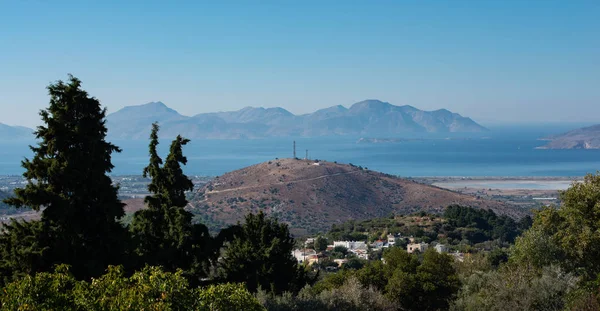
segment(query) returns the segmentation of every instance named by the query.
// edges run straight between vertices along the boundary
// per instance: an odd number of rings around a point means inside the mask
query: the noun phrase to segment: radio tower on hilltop
[[[293,158],[295,159],[297,158],[296,153],[296,143],[297,142],[293,141]]]

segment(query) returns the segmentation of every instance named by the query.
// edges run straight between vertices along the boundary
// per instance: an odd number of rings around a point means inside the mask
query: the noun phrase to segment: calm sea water
[[[194,140],[184,149],[189,161],[185,170],[188,175],[206,175],[213,176],[254,164],[276,158],[292,157],[292,141],[296,140],[298,157],[303,157],[307,148],[311,158],[361,165],[370,169],[403,176],[580,176],[600,170],[600,150],[540,150],[534,148],[545,144],[537,138],[564,131],[569,128],[551,127],[509,127],[494,129],[490,132],[477,135],[429,135],[419,134],[400,136],[395,138],[423,138],[418,140],[395,143],[357,143],[358,137],[308,138],[282,138],[251,140]],[[124,149],[122,153],[112,157],[115,168],[113,175],[140,174],[147,161],[147,141],[128,142],[122,141],[112,141]],[[1,142],[0,147],[0,175],[21,174],[20,160],[31,155],[26,142]],[[169,141],[164,140],[161,145],[161,153],[166,153]]]

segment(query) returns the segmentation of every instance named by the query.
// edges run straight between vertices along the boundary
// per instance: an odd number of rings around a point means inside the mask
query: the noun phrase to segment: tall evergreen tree
[[[185,193],[193,189],[193,183],[183,172],[181,164],[185,165],[188,162],[181,149],[190,141],[178,135],[171,144],[169,153],[164,164],[157,152],[159,125],[154,123],[151,131],[149,148],[150,162],[143,172],[144,177],[152,178],[148,188],[152,195],[146,197],[145,202],[148,208],[137,212],[134,216],[131,229],[137,244],[136,252],[139,257],[139,265],[159,265],[170,271],[180,268],[193,275],[205,274],[207,262],[209,260],[210,238],[207,228],[200,224],[192,224],[192,214],[184,209],[188,203]]]
[[[43,210],[40,224],[14,225],[7,229],[8,236],[28,232],[29,236],[33,235],[37,241],[36,252],[40,257],[26,267],[18,268],[28,273],[50,269],[54,264],[63,263],[71,265],[75,277],[84,278],[101,275],[109,264],[118,264],[122,262],[126,232],[117,220],[124,215],[123,205],[117,197],[117,188],[107,174],[113,169],[111,158],[112,153],[121,151],[118,147],[106,141],[105,109],[101,108],[100,102],[82,89],[80,80],[69,74],[69,82],[59,81],[49,86],[50,103],[48,108],[39,112],[44,125],[38,127],[35,134],[40,143],[30,147],[35,156],[22,162],[28,184],[23,188],[16,189],[14,197],[5,202],[16,207],[29,207],[35,210]],[[26,245],[24,241],[8,244],[2,241],[3,253],[20,254],[19,247]],[[10,260],[19,260],[15,254]]]
[[[275,293],[281,293],[287,291],[295,291],[300,289],[306,284],[308,279],[303,270],[299,268],[296,261],[292,255],[295,240],[291,237],[287,225],[279,223],[273,218],[268,218],[261,211],[258,215],[248,214],[245,219],[245,223],[239,224],[234,232],[234,238],[225,245],[226,249],[220,264],[221,277],[227,282],[244,282],[250,291],[255,291],[259,288]]]

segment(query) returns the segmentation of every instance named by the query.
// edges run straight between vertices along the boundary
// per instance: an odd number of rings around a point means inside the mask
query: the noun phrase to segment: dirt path
[[[271,186],[297,183],[317,180],[332,177],[351,174],[362,171],[363,170],[354,170],[354,171],[339,173],[329,174],[307,179],[294,180],[290,181],[279,182],[270,184],[263,185],[247,186],[228,189],[221,190],[217,190],[209,191],[205,192],[205,195],[229,192],[254,188]]]

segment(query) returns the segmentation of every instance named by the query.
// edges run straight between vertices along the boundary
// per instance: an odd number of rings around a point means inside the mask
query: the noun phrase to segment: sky
[[[207,112],[235,110],[248,106],[283,107],[294,113],[305,113],[335,105],[347,106],[365,99],[379,99],[397,105],[410,105],[426,110],[445,108],[485,123],[600,122],[600,1],[509,0],[435,1],[184,1],[0,0],[0,123],[33,126],[40,124],[38,113],[49,101],[45,87],[71,73],[82,80],[83,88],[96,97],[112,112],[126,106],[161,101],[185,115]]]

